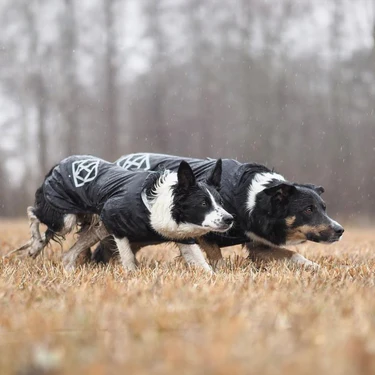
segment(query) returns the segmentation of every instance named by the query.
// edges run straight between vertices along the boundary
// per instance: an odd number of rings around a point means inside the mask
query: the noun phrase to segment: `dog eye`
[[[202,201],[201,204],[201,206],[205,207],[206,205],[207,207],[207,202],[206,201]]]
[[[313,212],[314,208],[313,206],[307,206],[309,207],[305,208],[304,212],[307,214],[311,214]]]

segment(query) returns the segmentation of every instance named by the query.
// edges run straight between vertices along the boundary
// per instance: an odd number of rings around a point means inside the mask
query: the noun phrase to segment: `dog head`
[[[234,219],[228,212],[223,209],[220,195],[217,190],[220,186],[222,165],[220,160],[218,160],[206,181],[198,183],[190,166],[187,162],[182,161],[178,169],[177,173],[166,171],[164,175],[155,185],[151,190],[148,198],[150,214],[150,223],[153,229],[165,237],[172,239],[194,238],[199,237],[211,231],[224,232],[231,228]]]
[[[222,206],[222,200],[218,191],[220,188],[222,169],[222,162],[219,158],[206,181],[198,183],[191,168],[187,162],[182,161],[177,172],[178,180],[174,188],[173,197],[172,217],[178,223],[191,224],[195,226],[201,227],[203,231],[207,231],[225,232],[233,225],[233,216],[228,213]]]
[[[252,205],[250,214],[251,216],[251,229],[248,234],[251,238],[275,245],[285,245],[302,243],[308,241],[327,243],[331,243],[339,240],[343,234],[344,230],[342,226],[327,215],[326,209],[326,205],[320,195],[325,191],[322,187],[309,184],[293,184],[281,179],[270,179],[263,185],[263,189],[259,188]]]

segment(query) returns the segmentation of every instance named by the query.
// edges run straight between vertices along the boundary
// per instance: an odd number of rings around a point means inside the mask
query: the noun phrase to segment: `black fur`
[[[174,198],[172,212],[173,219],[178,223],[187,223],[187,222],[199,225],[203,222],[207,212],[214,208],[212,206],[212,201],[209,195],[210,193],[217,202],[223,202],[217,190],[220,188],[221,174],[221,159],[219,159],[216,164],[207,180],[203,182],[197,182],[193,172],[189,164],[182,161],[178,170],[178,183],[175,187],[174,192]],[[228,224],[232,224],[233,218],[232,216],[228,214],[223,223],[223,230],[228,229]]]
[[[43,222],[47,227],[45,234],[47,244],[52,238],[60,242],[57,233],[63,229],[64,225],[64,213],[60,212],[56,210],[45,200],[44,195],[44,184],[36,190],[35,196],[35,200],[33,212],[37,218],[43,218],[42,224]],[[56,165],[46,174],[45,179],[51,176],[52,172]]]
[[[343,233],[343,228],[329,218],[326,212],[326,205],[322,198],[317,193],[317,189],[311,185],[303,185],[279,182],[258,194],[257,202],[251,216],[246,229],[250,232],[276,245],[283,245],[294,242],[299,243],[304,242],[308,240],[316,242],[326,242],[328,243],[337,241]]]

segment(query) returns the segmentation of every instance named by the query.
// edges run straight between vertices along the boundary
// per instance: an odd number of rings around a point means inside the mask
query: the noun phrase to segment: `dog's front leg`
[[[177,245],[182,255],[187,263],[187,264],[201,268],[211,273],[213,272],[212,269],[205,259],[201,249],[198,245],[194,244],[187,244],[177,243]]]
[[[79,263],[79,261],[85,261],[84,257],[88,256],[88,249],[99,241],[107,237],[109,234],[102,223],[100,223],[97,225],[92,227],[81,234],[75,244],[63,255],[63,261],[65,270],[74,270]]]
[[[126,237],[122,238],[120,238],[114,237],[120,256],[122,264],[125,269],[129,271],[133,271],[137,268],[135,255],[134,254],[132,250],[129,242],[127,238]]]
[[[245,245],[249,254],[249,258],[255,261],[270,261],[274,260],[279,261],[286,261],[303,267],[315,269],[319,269],[320,267],[318,264],[311,261],[304,257],[300,254],[294,251],[284,248],[275,246],[273,247],[263,244],[256,242],[249,242]]]
[[[209,263],[215,270],[218,268],[222,267],[224,264],[224,260],[222,255],[221,248],[216,244],[209,242],[201,236],[197,241],[201,249],[206,253]]]

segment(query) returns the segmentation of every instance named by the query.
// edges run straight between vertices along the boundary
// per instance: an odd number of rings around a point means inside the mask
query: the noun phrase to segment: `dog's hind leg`
[[[17,252],[28,250],[29,255],[35,258],[39,253],[43,250],[47,243],[45,234],[41,235],[39,227],[40,227],[40,222],[34,213],[34,207],[31,206],[27,208],[27,214],[29,221],[29,225],[31,233],[31,239],[20,247],[8,253],[6,256],[9,256]]]
[[[45,236],[43,236],[44,238],[42,238],[39,227],[40,227],[40,223],[39,219],[35,216],[33,207],[27,207],[27,212],[31,234],[32,239],[35,244],[35,249],[40,249],[38,248],[43,247],[45,241]]]
[[[49,233],[41,235],[39,227],[40,227],[40,223],[39,219],[35,215],[33,207],[28,207],[27,212],[29,220],[32,242],[30,247],[28,253],[32,258],[36,258],[42,251],[48,243],[50,239]]]
[[[196,244],[187,244],[177,243],[177,245],[181,253],[188,265],[193,266],[195,266],[203,269],[211,273],[213,272],[212,268],[211,267],[206,261],[202,252],[201,248]]]
[[[69,271],[75,269],[77,265],[85,262],[87,257],[89,257],[89,251],[90,247],[94,245],[99,241],[104,239],[109,235],[103,224],[100,222],[80,234],[78,239],[74,245],[63,255],[64,268]]]
[[[72,231],[76,224],[76,215],[71,214],[65,215],[64,214],[63,227],[58,233],[54,233],[51,229],[48,228],[45,234],[41,236],[39,229],[40,222],[34,213],[32,208],[29,207],[28,211],[31,231],[33,242],[32,246],[30,248],[28,253],[32,258],[36,258],[49,242],[55,235],[63,237],[67,234]]]

